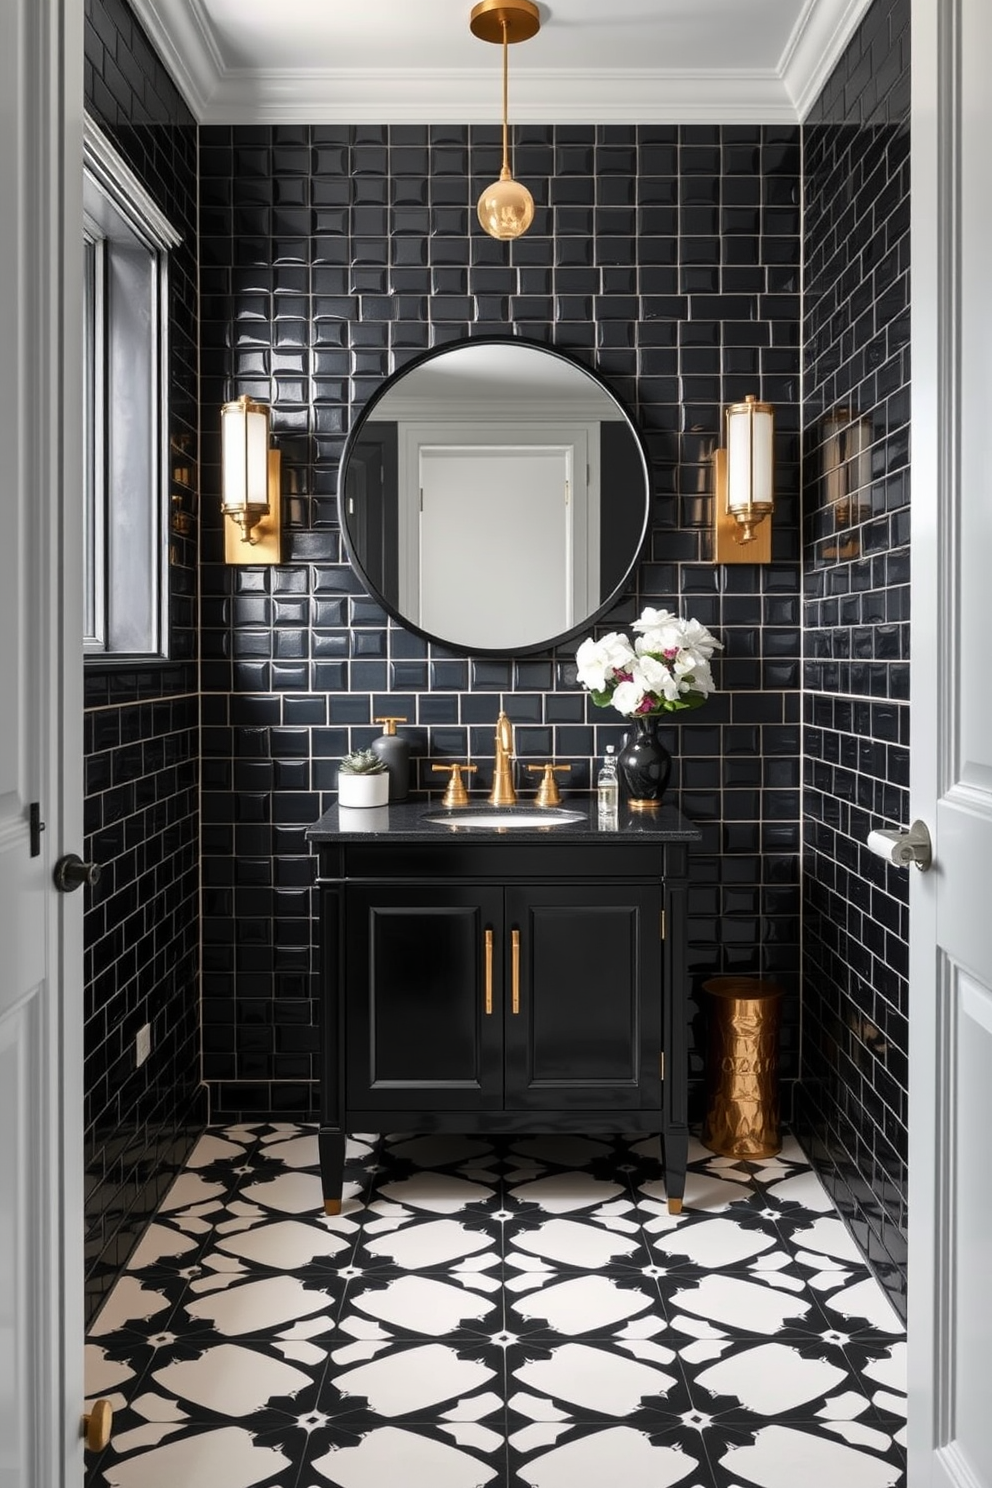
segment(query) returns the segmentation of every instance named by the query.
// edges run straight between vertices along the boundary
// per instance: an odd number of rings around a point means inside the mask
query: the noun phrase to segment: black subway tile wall
[[[500,133],[492,127],[209,126],[200,130],[202,481],[203,1055],[214,1115],[312,1114],[318,1033],[313,865],[304,830],[334,799],[337,762],[349,748],[368,744],[380,713],[406,715],[420,789],[437,786],[431,763],[469,756],[479,767],[475,788],[489,787],[495,717],[502,706],[515,724],[519,753],[571,763],[570,788],[588,789],[596,759],[624,731],[620,718],[595,708],[575,684],[574,644],[527,658],[458,657],[398,627],[362,589],[345,557],[337,517],[338,464],[352,422],[383,379],[423,349],[477,334],[521,335],[557,346],[599,369],[645,433],[653,482],[650,541],[632,588],[597,630],[627,627],[645,604],[675,608],[711,627],[726,646],[714,670],[720,691],[705,708],[666,729],[679,803],[704,834],[692,864],[690,955],[695,987],[713,972],[776,976],[787,992],[782,1071],[797,1075],[800,890],[800,533],[799,529],[800,133],[798,127],[526,127],[515,130],[515,168],[538,202],[529,234],[511,246],[486,238],[474,220],[474,198],[499,171]],[[275,568],[224,566],[218,500],[219,406],[242,392],[271,403],[288,495],[286,562]],[[711,454],[719,436],[723,405],[753,392],[777,406],[778,500],[771,565],[716,567],[710,562]]]
[[[870,828],[908,825],[909,467],[909,0],[876,0],[829,81],[805,125],[804,629],[804,1012],[802,1073],[799,1094],[800,1131],[853,1232],[901,1311],[905,1313],[906,1160],[908,1013],[908,876],[869,853],[865,843]]]
[[[206,1115],[200,1080],[198,981],[199,730],[196,628],[198,357],[196,209],[197,132],[195,122],[124,0],[85,0],[85,97],[87,110],[135,171],[183,239],[170,256],[169,370],[170,508],[171,512],[169,662],[141,665],[85,663],[85,857],[101,865],[102,879],[88,897],[85,919],[86,1304],[91,1318],[186,1154]],[[134,1036],[146,1022],[152,1029],[151,1057],[137,1068]]]

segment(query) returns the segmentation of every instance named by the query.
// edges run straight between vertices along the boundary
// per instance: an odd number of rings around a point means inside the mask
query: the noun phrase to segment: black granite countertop
[[[668,802],[656,810],[632,810],[621,803],[615,826],[598,820],[596,796],[580,793],[563,797],[561,807],[545,813],[526,798],[508,810],[517,818],[527,818],[527,826],[467,826],[466,817],[506,815],[506,808],[491,807],[484,799],[459,808],[445,809],[438,798],[423,797],[387,806],[368,808],[331,808],[305,832],[308,841],[318,846],[339,842],[402,837],[406,841],[427,842],[449,840],[454,836],[486,841],[510,839],[524,841],[562,839],[584,841],[648,839],[658,842],[698,842],[702,833]],[[576,813],[575,817],[551,826],[547,820],[557,812]]]

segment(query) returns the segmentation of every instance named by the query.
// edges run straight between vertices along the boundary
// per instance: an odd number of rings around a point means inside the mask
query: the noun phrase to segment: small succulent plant
[[[370,749],[352,751],[341,759],[338,772],[351,775],[363,775],[380,774],[384,772],[386,767],[382,759]]]

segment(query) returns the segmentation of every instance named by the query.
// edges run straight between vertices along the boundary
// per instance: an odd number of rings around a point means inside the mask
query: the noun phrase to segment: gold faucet
[[[490,804],[497,806],[508,806],[516,803],[517,798],[513,783],[510,765],[514,746],[512,725],[504,711],[498,715],[495,739],[496,758],[492,788],[487,799]]]

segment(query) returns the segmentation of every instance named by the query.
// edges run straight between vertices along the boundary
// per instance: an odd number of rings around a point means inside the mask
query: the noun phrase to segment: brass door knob
[[[86,1450],[96,1452],[104,1450],[110,1442],[113,1424],[113,1408],[109,1400],[101,1398],[94,1402],[89,1413],[83,1415],[82,1424]]]

